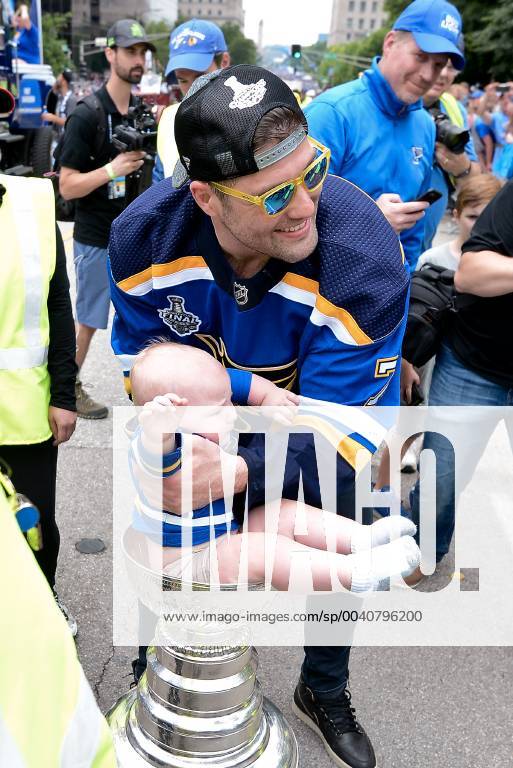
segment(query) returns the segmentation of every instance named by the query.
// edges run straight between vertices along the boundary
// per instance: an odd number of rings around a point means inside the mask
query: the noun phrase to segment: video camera
[[[129,107],[127,117],[123,119],[123,123],[115,128],[113,134],[112,143],[116,149],[121,152],[134,151],[143,151],[152,156],[156,155],[157,149],[157,122],[149,107],[142,102],[135,106]]]
[[[453,124],[448,116],[437,107],[433,107],[428,110],[435,122],[436,130],[436,141],[441,143],[451,152],[455,154],[462,154],[470,138],[470,132],[466,129]]]

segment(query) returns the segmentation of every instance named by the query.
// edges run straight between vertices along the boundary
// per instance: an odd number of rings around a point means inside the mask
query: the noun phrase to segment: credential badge
[[[230,109],[243,109],[254,106],[260,103],[264,97],[267,89],[265,80],[261,79],[256,83],[246,84],[240,83],[233,74],[226,80],[225,85],[233,90],[234,94],[234,98],[229,105]]]
[[[170,308],[158,309],[158,313],[163,322],[169,326],[176,334],[182,337],[195,333],[199,328],[201,324],[199,317],[185,309],[183,297],[171,295],[166,297],[170,304]]]
[[[242,306],[248,303],[248,291],[247,287],[236,282],[234,282],[233,287],[233,291],[234,297],[238,305]]]

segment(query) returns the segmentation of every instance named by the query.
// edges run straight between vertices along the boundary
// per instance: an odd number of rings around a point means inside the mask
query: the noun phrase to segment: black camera
[[[435,122],[436,130],[436,141],[442,144],[451,152],[455,154],[462,154],[470,138],[470,132],[466,129],[453,124],[447,115],[438,108],[434,107],[428,110]]]
[[[141,102],[135,106],[129,107],[127,116],[123,119],[123,123],[115,128],[112,139],[112,143],[117,150],[121,152],[134,151],[143,151],[152,156],[156,155],[157,149],[157,122],[149,107],[145,104]]]

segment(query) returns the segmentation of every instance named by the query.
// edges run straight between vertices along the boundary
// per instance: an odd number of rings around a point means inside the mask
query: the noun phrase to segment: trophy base
[[[134,707],[137,697],[137,687],[119,699],[106,715],[113,736],[118,768],[206,768],[210,766],[217,768],[298,768],[298,750],[295,736],[281,712],[264,696],[260,728],[252,740],[237,748],[220,752],[192,753],[170,748],[151,739],[139,728],[134,712]]]

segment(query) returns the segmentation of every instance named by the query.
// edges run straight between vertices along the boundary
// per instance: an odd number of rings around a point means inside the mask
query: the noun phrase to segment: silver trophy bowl
[[[107,718],[113,735],[118,765],[122,768],[185,768],[214,766],[218,768],[298,768],[298,751],[295,736],[280,711],[263,695],[257,677],[258,657],[255,649],[240,642],[245,638],[239,627],[226,630],[211,622],[205,622],[191,637],[191,630],[157,626],[156,643],[147,650],[148,667],[135,689],[125,695],[108,711]],[[167,593],[183,589],[181,580],[167,577],[149,567],[144,548],[144,538],[129,528],[123,537],[123,550],[128,574],[142,602],[151,610],[159,610],[155,596],[162,590]],[[188,586],[192,593],[210,591],[210,584],[194,582]],[[221,585],[221,591],[236,591],[236,584]],[[250,585],[257,590],[263,585]]]

